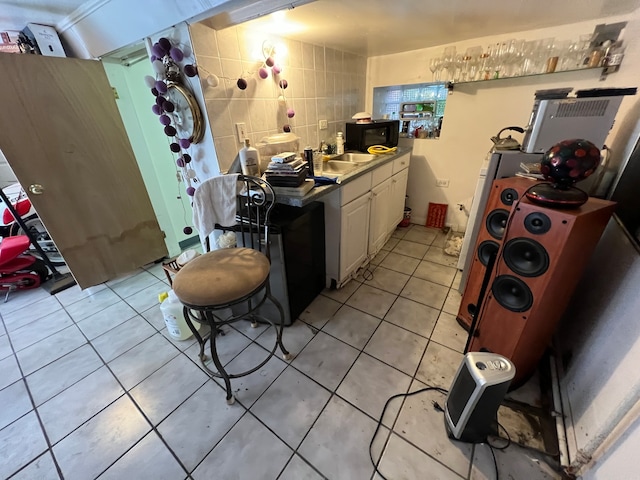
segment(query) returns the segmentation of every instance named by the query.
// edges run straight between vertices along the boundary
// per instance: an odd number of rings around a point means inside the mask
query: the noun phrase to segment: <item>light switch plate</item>
[[[236,123],[235,125],[236,129],[237,137],[239,143],[244,143],[245,138],[247,138],[246,128],[245,123]]]

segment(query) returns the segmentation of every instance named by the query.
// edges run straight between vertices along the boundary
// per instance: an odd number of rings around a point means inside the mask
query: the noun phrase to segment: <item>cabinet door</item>
[[[339,282],[341,282],[364,262],[367,256],[370,208],[370,194],[368,193],[341,207],[341,228],[340,263]]]
[[[388,230],[391,202],[391,189],[392,179],[389,178],[372,189],[371,206],[369,232],[369,242],[368,251],[369,255],[375,255],[384,244]]]
[[[408,168],[405,168],[391,178],[390,195],[390,207],[388,213],[388,217],[387,232],[392,232],[403,219],[406,191],[408,176]]]

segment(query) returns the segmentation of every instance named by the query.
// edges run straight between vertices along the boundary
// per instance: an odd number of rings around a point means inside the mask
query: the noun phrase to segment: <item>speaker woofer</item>
[[[491,288],[492,293],[495,299],[501,306],[510,311],[517,312],[523,312],[529,310],[533,303],[533,294],[525,282],[518,278],[510,275],[499,275],[494,281]]]
[[[544,247],[536,241],[528,238],[515,238],[507,242],[503,249],[503,257],[506,264],[511,270],[519,275],[526,277],[536,277],[541,275],[546,272],[549,266],[549,257]]]
[[[549,231],[551,227],[551,221],[549,217],[545,214],[541,212],[534,212],[529,214],[525,217],[524,224],[525,227],[528,232],[534,234],[543,234]]]
[[[483,265],[487,266],[490,258],[492,254],[497,254],[499,248],[499,244],[493,241],[489,240],[485,240],[479,244],[477,251],[478,258]]]
[[[486,222],[486,228],[489,234],[497,240],[501,240],[504,233],[509,215],[509,211],[502,209],[497,209],[492,211],[487,215]]]
[[[502,203],[507,206],[511,206],[519,197],[518,192],[515,190],[511,188],[507,188],[501,192],[500,197]]]

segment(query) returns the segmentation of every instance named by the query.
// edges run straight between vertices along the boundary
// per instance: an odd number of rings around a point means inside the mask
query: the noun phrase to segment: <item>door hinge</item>
[[[115,87],[111,87],[115,98],[116,100],[120,98],[116,88]]]

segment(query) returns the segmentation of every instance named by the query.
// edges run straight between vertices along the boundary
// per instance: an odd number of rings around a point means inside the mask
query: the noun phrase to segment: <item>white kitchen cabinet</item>
[[[403,219],[410,151],[393,160],[373,168],[356,178],[344,183],[341,188],[332,192],[321,199],[325,206],[325,229],[327,286],[340,287],[357,275],[358,270],[367,265],[386,243],[398,224]]]
[[[388,235],[390,225],[389,221],[393,214],[393,205],[391,193],[392,178],[388,178],[380,184],[372,188],[371,195],[371,207],[369,221],[368,254],[373,256],[379,251],[386,241],[387,233]]]
[[[396,227],[404,218],[404,210],[408,177],[408,168],[405,168],[391,177],[389,194],[390,200],[390,207],[388,211],[388,230],[393,231]]]
[[[341,208],[340,261],[339,279],[347,278],[349,274],[357,269],[367,258],[368,253],[369,219],[370,215],[371,193],[366,193]]]

